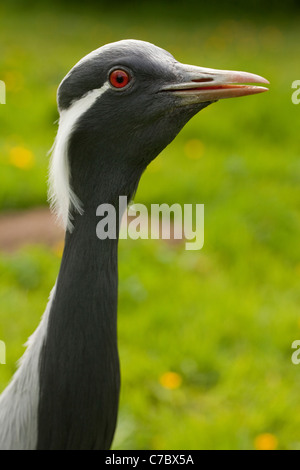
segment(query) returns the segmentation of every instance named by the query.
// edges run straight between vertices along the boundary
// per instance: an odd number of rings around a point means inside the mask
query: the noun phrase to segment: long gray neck
[[[66,235],[66,243],[54,299],[51,310],[45,344],[42,351],[40,365],[40,395],[38,415],[38,449],[108,449],[112,442],[117,418],[120,376],[117,343],[117,292],[118,284],[117,255],[118,243],[116,239],[99,240],[96,236],[96,228],[97,220],[94,208],[87,208],[83,216],[76,216],[74,233]]]
[[[117,347],[117,309],[118,271],[117,264],[118,239],[99,239],[96,235],[96,227],[100,220],[96,215],[97,207],[101,204],[111,204],[116,208],[118,234],[118,211],[119,195],[127,196],[129,201],[135,191],[144,168],[143,159],[137,164],[138,158],[133,158],[128,162],[128,153],[122,154],[126,146],[116,146],[119,153],[115,153],[115,145],[107,146],[105,134],[97,133],[97,141],[101,142],[101,146],[95,143],[94,126],[85,126],[82,130],[80,124],[69,142],[69,162],[71,170],[73,190],[82,203],[84,211],[83,216],[72,212],[74,230],[66,235],[66,243],[56,288],[55,296],[51,308],[45,342],[41,355],[40,368],[40,391],[38,417],[38,449],[109,449],[115,430],[118,408],[120,380],[118,352]]]

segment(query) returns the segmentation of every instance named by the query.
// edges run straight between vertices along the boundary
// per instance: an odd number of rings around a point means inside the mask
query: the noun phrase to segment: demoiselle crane
[[[50,175],[50,191],[51,203],[66,229],[65,246],[58,277],[40,324],[28,341],[27,348],[11,381],[0,397],[0,449],[110,449],[117,421],[120,381],[119,362],[117,342],[118,239],[99,239],[96,235],[96,208],[103,203],[113,205],[118,213],[118,197],[123,194],[130,201],[147,166],[175,137],[185,124],[199,111],[217,100],[265,92],[268,88],[254,85],[269,83],[264,78],[250,73],[218,70],[182,64],[166,51],[149,43],[136,40],[123,40],[99,48],[80,60],[65,77],[59,87],[57,97],[60,116],[57,135],[52,151]]]

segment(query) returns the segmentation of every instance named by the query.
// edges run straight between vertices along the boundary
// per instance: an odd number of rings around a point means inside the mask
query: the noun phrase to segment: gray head
[[[243,72],[225,71],[193,66],[180,63],[168,52],[147,42],[132,40],[125,40],[106,45],[92,52],[78,62],[65,77],[58,90],[58,106],[60,114],[60,124],[52,155],[51,176],[51,197],[58,214],[67,226],[69,216],[74,217],[75,213],[83,213],[86,207],[103,201],[112,203],[117,195],[124,194],[130,197],[135,190],[141,175],[147,166],[176,135],[192,116],[211,103],[220,99],[246,95],[266,91],[265,87],[245,85],[245,83],[269,83],[264,79],[256,75]]]

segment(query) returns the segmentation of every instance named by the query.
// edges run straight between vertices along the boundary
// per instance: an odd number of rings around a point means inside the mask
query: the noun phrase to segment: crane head
[[[103,46],[87,55],[76,64],[65,77],[59,87],[57,96],[60,119],[59,129],[53,151],[50,178],[51,183],[50,196],[53,204],[66,225],[71,208],[80,213],[96,192],[105,186],[105,196],[113,198],[113,191],[123,194],[132,192],[145,168],[174,138],[191,117],[210,104],[221,99],[237,97],[264,92],[268,81],[260,76],[250,73],[199,67],[180,63],[168,52],[147,42],[134,40],[124,40]],[[110,182],[109,186],[104,184],[104,179]]]

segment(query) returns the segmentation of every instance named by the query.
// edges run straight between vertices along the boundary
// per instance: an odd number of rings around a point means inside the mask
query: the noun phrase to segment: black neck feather
[[[51,310],[46,339],[41,356],[40,369],[40,395],[38,421],[38,449],[106,449],[110,447],[116,425],[119,394],[119,365],[117,345],[117,289],[118,283],[117,260],[117,240],[98,240],[96,236],[96,216],[88,211],[76,221],[74,232],[66,237],[66,245],[57,284],[55,296]]]

